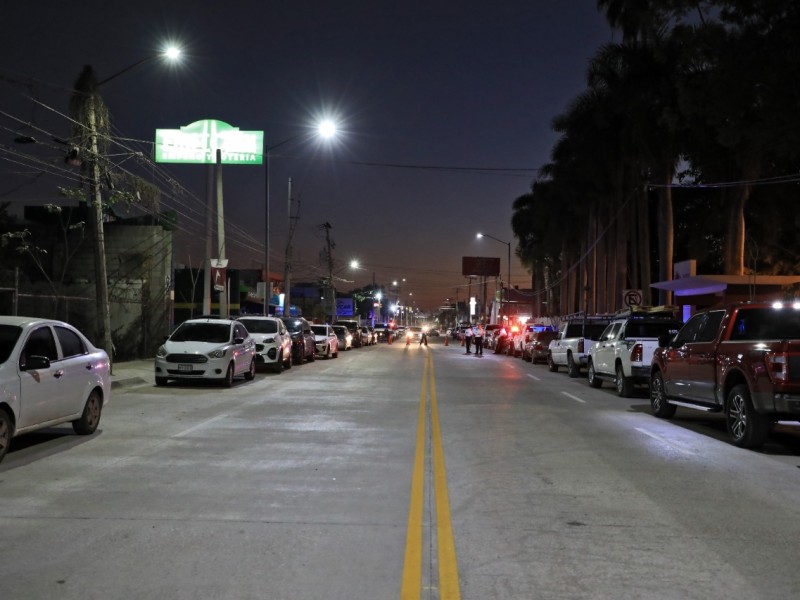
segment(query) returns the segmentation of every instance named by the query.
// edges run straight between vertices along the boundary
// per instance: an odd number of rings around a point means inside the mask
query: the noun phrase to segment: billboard
[[[216,150],[221,150],[221,164],[243,164],[260,165],[263,161],[263,131],[242,131],[222,121],[206,119],[184,126],[177,130],[171,129],[156,129],[155,161],[161,163],[212,164],[216,163]]]
[[[462,275],[466,277],[474,276],[495,277],[500,276],[500,258],[488,257],[465,257],[462,257]]]

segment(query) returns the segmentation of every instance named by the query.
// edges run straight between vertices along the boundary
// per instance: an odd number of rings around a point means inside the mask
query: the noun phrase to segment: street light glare
[[[176,61],[181,55],[181,49],[176,46],[172,45],[167,47],[164,52],[164,56],[171,61]]]
[[[333,137],[336,133],[337,129],[335,123],[329,120],[325,120],[320,123],[319,128],[319,132],[321,136],[325,138],[329,138]]]
[[[356,260],[351,260],[350,265],[351,268],[355,269],[359,268],[359,262]]]
[[[477,233],[477,238],[479,238],[479,239],[485,236],[481,233]]]

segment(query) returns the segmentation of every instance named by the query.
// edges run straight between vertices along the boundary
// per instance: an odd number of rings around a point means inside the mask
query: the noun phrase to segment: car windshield
[[[349,332],[347,328],[343,326],[334,326],[333,328],[337,336],[341,337],[346,336]]]
[[[267,334],[273,334],[278,332],[278,326],[276,321],[265,319],[240,319],[250,333]]]
[[[296,320],[285,320],[284,323],[290,332],[302,332],[303,328],[302,321]]]
[[[0,328],[0,364],[5,363],[8,359],[21,333],[22,330],[19,326],[3,325]]]
[[[311,328],[314,334],[316,335],[320,335],[324,336],[328,334],[326,326],[318,325],[312,325]]]
[[[229,325],[225,323],[188,322],[182,324],[172,335],[169,339],[174,342],[196,341],[214,343],[225,343],[230,341],[231,329]]]

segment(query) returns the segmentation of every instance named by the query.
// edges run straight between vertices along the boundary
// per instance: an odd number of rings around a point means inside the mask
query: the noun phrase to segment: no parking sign
[[[635,306],[641,306],[643,302],[643,293],[641,289],[628,289],[623,291],[622,297],[624,305],[629,308]]]

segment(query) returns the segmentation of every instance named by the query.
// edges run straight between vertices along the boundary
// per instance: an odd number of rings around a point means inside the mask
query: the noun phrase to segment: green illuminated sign
[[[211,164],[216,163],[216,149],[221,150],[221,159],[223,164],[240,164],[261,165],[263,161],[263,131],[241,131],[237,128],[218,120],[200,120],[177,130],[167,129],[156,129],[155,161],[162,163]]]

